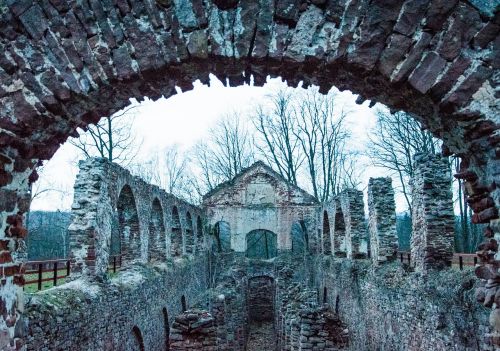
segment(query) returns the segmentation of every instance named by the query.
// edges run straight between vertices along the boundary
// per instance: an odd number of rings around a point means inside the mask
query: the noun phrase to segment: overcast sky
[[[195,81],[193,90],[183,93],[179,93],[167,99],[160,99],[155,102],[147,100],[136,107],[133,129],[138,139],[144,140],[136,160],[148,159],[151,154],[173,144],[178,144],[182,150],[187,150],[198,141],[207,138],[209,129],[223,116],[236,111],[243,118],[248,118],[257,104],[266,104],[266,96],[286,86],[280,79],[269,79],[265,87],[243,86],[230,88],[225,86],[213,76],[209,87]],[[31,210],[70,210],[73,197],[72,187],[77,173],[77,161],[80,155],[77,149],[68,142],[61,146],[52,159],[46,162],[38,182],[41,188],[54,188],[64,190],[45,192],[33,201]],[[340,94],[340,101],[352,111],[347,120],[357,147],[362,151],[366,145],[368,132],[375,124],[375,108],[368,108],[368,101],[360,105],[355,104],[356,95],[346,91]],[[362,177],[362,187],[365,192],[369,177],[386,175],[384,171],[371,166],[367,158],[363,157],[359,166],[363,168]],[[397,211],[403,211],[405,207],[403,196],[396,196]]]

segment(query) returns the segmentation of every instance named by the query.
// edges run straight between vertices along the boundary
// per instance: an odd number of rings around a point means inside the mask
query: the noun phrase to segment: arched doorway
[[[170,350],[170,344],[169,339],[170,335],[170,329],[168,313],[166,306],[162,309],[163,321],[164,325],[165,343],[165,350],[168,351]]]
[[[182,255],[182,231],[179,213],[177,208],[175,205],[172,209],[171,230],[171,255],[175,257]]]
[[[246,257],[256,259],[269,259],[277,256],[277,235],[271,231],[262,229],[250,231],[246,236]]]
[[[141,252],[140,227],[135,198],[131,188],[127,185],[125,185],[120,192],[117,203],[117,212],[120,231],[121,253],[123,263],[130,262],[131,260],[140,258]]]
[[[217,252],[227,252],[231,250],[231,229],[229,223],[224,221],[220,221],[215,224],[213,228],[212,247],[212,251]]]
[[[158,198],[154,198],[152,205],[151,214],[149,226],[149,257],[150,261],[155,262],[163,262],[166,258],[166,245],[165,230],[163,214],[163,209],[160,202]]]
[[[323,254],[328,255],[332,254],[331,249],[331,243],[330,228],[330,224],[328,214],[326,210],[324,210],[323,213],[323,229],[322,233],[323,249]]]
[[[203,227],[203,225],[202,220],[200,216],[197,216],[196,227],[196,250],[199,251],[203,251],[204,247]]]
[[[274,322],[276,320],[275,311],[275,299],[276,291],[275,280],[269,276],[256,276],[248,279],[247,300],[248,317],[249,327],[247,343],[247,350],[253,351],[262,350],[262,345],[266,345],[265,350],[275,350],[274,345],[276,345],[276,338]]]
[[[185,233],[186,253],[191,255],[194,251],[194,239],[193,226],[193,222],[192,217],[189,211],[186,214],[186,228]]]
[[[291,236],[292,246],[291,251],[295,254],[303,254],[309,251],[309,238],[306,224],[304,220],[296,221],[292,226],[291,231]]]
[[[135,325],[132,329],[130,334],[128,343],[126,345],[125,350],[128,351],[143,351],[145,350],[143,338],[141,330],[136,326]]]
[[[345,239],[346,233],[346,229],[344,219],[344,215],[340,203],[340,202],[337,198],[335,201],[335,217],[333,237],[334,247],[334,256],[345,257],[347,256]]]

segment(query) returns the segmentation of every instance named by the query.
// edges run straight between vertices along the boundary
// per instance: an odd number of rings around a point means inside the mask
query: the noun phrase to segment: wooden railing
[[[41,290],[48,287],[57,286],[60,281],[70,275],[71,267],[69,259],[60,259],[56,260],[29,261],[25,265],[26,269],[24,275],[25,279],[24,286],[36,285],[36,289],[29,289],[32,290]],[[110,256],[108,268],[108,272],[116,273],[122,266],[122,255]],[[43,282],[53,282],[48,286],[44,286]]]
[[[26,269],[24,274],[25,278],[24,286],[25,285],[37,284],[37,289],[42,290],[43,281],[44,282],[52,281],[52,286],[57,286],[59,280],[66,278],[70,273],[70,260],[66,259],[60,259],[58,260],[30,261],[26,263]],[[25,279],[28,277],[33,277],[36,276],[36,279]]]
[[[120,255],[116,255],[110,257],[108,268],[108,272],[112,271],[110,272],[116,273],[122,266],[122,256]]]
[[[474,267],[478,262],[478,258],[476,254],[460,253],[454,253],[452,260],[452,266],[457,267],[462,270],[466,267]],[[407,264],[411,264],[411,257],[410,252],[399,251],[398,254],[398,258],[401,263]]]

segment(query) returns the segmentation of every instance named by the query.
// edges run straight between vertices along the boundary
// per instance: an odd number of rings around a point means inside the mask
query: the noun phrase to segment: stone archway
[[[171,255],[175,257],[177,256],[181,256],[183,252],[183,245],[182,230],[179,213],[177,206],[173,206],[172,210],[171,227],[171,248],[170,246]]]
[[[203,251],[203,250],[205,246],[203,232],[203,225],[202,220],[200,216],[197,216],[196,225],[196,251],[199,252]]]
[[[131,188],[127,185],[125,185],[120,192],[117,203],[117,210],[120,233],[120,237],[122,261],[126,264],[132,260],[140,258],[141,254],[141,244],[139,220],[135,198]]]
[[[150,261],[157,262],[161,262],[165,261],[166,257],[166,244],[164,220],[163,213],[163,209],[159,199],[155,198],[152,203],[151,214],[149,225],[149,257]]]
[[[325,92],[333,85],[360,94],[359,102],[367,99],[412,113],[437,136],[443,139],[445,153],[454,153],[463,158],[460,176],[465,179],[476,222],[490,223],[486,235],[492,238],[500,232],[498,209],[500,204],[498,147],[499,143],[498,124],[499,107],[495,92],[498,88],[499,49],[498,36],[498,15],[494,15],[494,2],[443,1],[315,1],[311,3],[283,0],[274,2],[193,0],[182,2],[118,2],[115,7],[98,1],[86,3],[11,1],[0,9],[0,194],[0,232],[5,234],[3,248],[22,248],[25,235],[23,216],[29,205],[29,183],[37,179],[35,168],[39,161],[49,159],[61,144],[80,127],[93,123],[127,105],[129,98],[148,96],[154,99],[175,94],[175,85],[188,91],[196,78],[207,84],[210,71],[233,86],[252,81],[261,86],[268,75],[284,77],[292,87],[303,81],[305,86],[316,83]],[[9,267],[6,283],[0,289],[2,300],[14,302],[2,318],[9,321],[3,335],[16,335],[16,294],[11,291],[21,290],[22,262],[25,256],[22,249],[1,266]],[[492,262],[496,246],[495,238],[492,243],[481,247],[483,262]],[[477,272],[483,278],[490,276],[487,268]],[[15,342],[6,336],[0,346]]]
[[[330,227],[330,223],[328,213],[325,209],[323,212],[323,223],[322,234],[323,250],[323,254],[327,255],[331,255],[332,253]]]
[[[193,227],[193,220],[190,211],[186,212],[186,221],[185,238],[185,242],[186,254],[190,254],[194,253],[195,247],[195,241]]]
[[[277,256],[277,234],[271,231],[262,229],[253,230],[246,234],[246,257],[254,259],[269,259]]]

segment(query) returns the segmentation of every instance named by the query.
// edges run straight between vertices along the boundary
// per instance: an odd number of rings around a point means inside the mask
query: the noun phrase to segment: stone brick
[[[410,76],[409,79],[409,83],[416,89],[420,92],[424,94],[433,86],[435,81],[446,65],[446,61],[442,58],[435,52],[429,52],[423,59]]]

